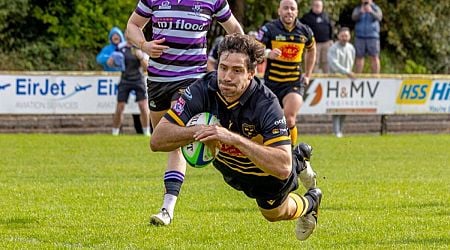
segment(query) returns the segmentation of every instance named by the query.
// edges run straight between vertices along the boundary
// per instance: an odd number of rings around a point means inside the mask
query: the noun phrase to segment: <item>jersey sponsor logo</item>
[[[283,134],[287,133],[288,129],[286,128],[275,128],[272,130],[272,134],[274,135]]]
[[[276,200],[268,200],[266,201],[269,205],[273,205],[274,204]]]
[[[278,125],[282,124],[286,124],[286,119],[284,116],[283,118],[278,120],[274,122],[274,125],[278,126]]]
[[[185,110],[184,109],[186,103],[185,101],[181,96],[177,101],[173,108],[173,109],[178,116],[182,114],[181,113]]]
[[[272,41],[272,48],[274,49],[278,49],[281,51],[281,55],[279,56],[278,60],[288,62],[301,62],[304,45],[303,43],[295,43],[279,41]]]
[[[399,91],[396,101],[397,104],[424,104],[428,98],[432,83],[432,79],[409,79],[403,81]]]
[[[275,40],[280,41],[286,41],[286,37],[283,35],[277,35],[275,38]]]
[[[245,156],[239,149],[232,145],[224,144],[220,144],[220,152],[226,153],[227,154],[231,156],[241,157]]]
[[[243,125],[242,123],[242,133],[249,138],[251,138],[255,136],[257,134],[255,125],[252,125],[244,123]]]
[[[208,26],[208,22],[204,22],[201,24],[194,24],[187,21],[183,19],[177,19],[173,22],[169,20],[161,18],[156,21],[156,26],[160,29],[166,29],[171,30],[173,29],[191,31],[202,31]]]

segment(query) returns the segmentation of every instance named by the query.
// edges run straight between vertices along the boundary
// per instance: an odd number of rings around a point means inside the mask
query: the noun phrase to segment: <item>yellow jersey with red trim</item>
[[[292,83],[299,82],[301,78],[301,63],[304,50],[312,48],[315,44],[313,33],[311,29],[307,25],[303,24],[297,19],[295,25],[292,30],[287,30],[279,18],[264,25],[260,30],[258,34],[257,39],[265,45],[267,49],[278,49],[281,51],[281,55],[277,58],[273,60],[268,58],[266,69],[264,76],[264,80],[276,83]]]

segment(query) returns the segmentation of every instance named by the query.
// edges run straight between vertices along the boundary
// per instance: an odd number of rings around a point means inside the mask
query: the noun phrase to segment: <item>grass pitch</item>
[[[176,209],[174,223],[168,227],[154,227],[148,225],[149,216],[160,208],[163,191],[162,177],[164,172],[166,156],[162,153],[151,153],[148,147],[148,138],[137,136],[81,135],[73,136],[66,135],[17,134],[0,136],[0,249],[17,249],[91,248],[108,249],[316,249],[448,249],[450,240],[450,135],[420,135],[352,136],[340,139],[329,136],[302,136],[301,140],[314,146],[312,163],[319,176],[319,184],[324,194],[319,219],[319,227],[307,241],[301,243],[294,238],[294,221],[269,223],[260,215],[255,202],[227,186],[212,165],[202,169],[189,168]]]

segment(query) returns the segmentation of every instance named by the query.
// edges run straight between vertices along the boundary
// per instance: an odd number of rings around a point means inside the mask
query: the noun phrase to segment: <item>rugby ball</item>
[[[198,141],[193,142],[188,144],[182,147],[181,148],[182,153],[187,163],[192,167],[201,168],[206,166],[214,160],[216,155],[212,150],[203,143]],[[217,117],[207,112],[205,112],[194,115],[188,122],[185,126],[204,125],[210,125],[219,124]],[[216,152],[219,150],[215,150]]]

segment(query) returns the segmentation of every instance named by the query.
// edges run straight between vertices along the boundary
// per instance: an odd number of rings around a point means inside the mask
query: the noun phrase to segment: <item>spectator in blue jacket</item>
[[[121,71],[121,68],[117,66],[112,67],[107,64],[109,58],[110,60],[111,55],[117,50],[117,46],[122,42],[125,42],[125,39],[123,33],[119,28],[115,27],[114,27],[110,30],[109,34],[109,38],[110,44],[109,44],[102,48],[102,49],[96,58],[97,63],[101,65],[105,71]]]
[[[380,23],[382,19],[382,10],[371,0],[361,0],[362,4],[354,9],[352,15],[352,19],[356,22],[355,29],[355,42],[356,54],[355,69],[356,73],[361,73],[363,70],[365,56],[369,56],[371,60],[371,69],[372,73],[380,73],[380,61],[379,57],[380,49]]]
[[[118,52],[119,48],[118,49],[119,44],[126,42],[123,32],[117,27],[113,27],[110,31],[108,37],[110,43],[104,47],[102,49],[98,54],[96,58],[97,63],[102,66],[105,71],[114,72],[119,72],[125,70],[125,59],[122,53]],[[135,129],[138,134],[145,134],[145,125],[143,129],[141,122],[141,114],[132,114]]]

